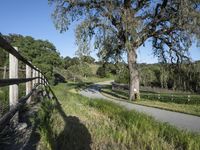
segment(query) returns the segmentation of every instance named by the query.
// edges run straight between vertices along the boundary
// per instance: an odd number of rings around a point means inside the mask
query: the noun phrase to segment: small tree
[[[48,0],[53,4],[55,4],[55,10],[53,16],[56,27],[62,32],[67,29],[71,22],[79,20],[80,23],[76,30],[77,42],[79,46],[79,50],[84,52],[89,49],[91,40],[94,35],[95,48],[99,50],[102,57],[106,59],[112,57],[117,60],[121,57],[122,54],[127,53],[128,59],[128,64],[130,75],[130,85],[129,96],[130,100],[135,100],[136,97],[139,97],[139,76],[137,64],[137,49],[144,44],[147,39],[151,39],[154,48],[154,52],[161,60],[166,61],[169,56],[172,62],[181,62],[192,43],[192,38],[194,35],[199,38],[200,34],[199,0]]]

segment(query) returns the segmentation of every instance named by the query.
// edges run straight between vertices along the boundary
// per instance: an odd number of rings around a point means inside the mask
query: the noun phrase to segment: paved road
[[[100,83],[92,85],[86,89],[79,92],[81,94],[87,97],[93,98],[97,98],[111,101],[120,105],[123,106],[129,110],[131,110],[133,109],[146,114],[152,116],[157,120],[161,121],[162,122],[166,122],[181,129],[188,130],[194,132],[199,132],[200,134],[200,117],[194,116],[181,113],[164,110],[161,109],[144,106],[139,105],[121,101],[114,100],[110,98],[103,96],[99,91],[102,85],[105,84],[109,84],[109,82],[104,82]]]

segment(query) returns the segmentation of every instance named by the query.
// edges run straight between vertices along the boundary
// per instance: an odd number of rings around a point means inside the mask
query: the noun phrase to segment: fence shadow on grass
[[[56,108],[58,112],[61,116],[64,121],[65,125],[64,129],[63,130],[58,136],[55,140],[55,143],[52,145],[51,146],[52,149],[61,150],[91,150],[90,144],[92,143],[91,136],[86,126],[80,122],[79,118],[78,118],[74,116],[67,116],[63,110],[63,109],[56,96],[52,90],[50,88],[50,90],[53,95],[53,100],[55,100],[56,105],[55,109]]]
[[[27,105],[25,105],[20,109],[19,114],[19,124],[16,126],[12,126],[12,124],[8,124],[5,128],[0,134],[0,149],[3,150],[22,150],[20,149],[27,150],[36,150],[37,148],[37,143],[38,143],[40,139],[40,135],[38,134],[36,130],[38,126],[38,122],[33,123],[33,122],[30,121],[30,118],[34,117],[36,114],[38,105],[41,100],[41,92],[37,91],[33,93],[33,95],[31,104]],[[23,125],[23,124],[28,126],[23,129],[19,129],[20,126]]]
[[[65,123],[65,127],[64,130],[60,133],[57,139],[56,146],[57,144],[56,149],[61,150],[66,150],[64,149],[71,150],[91,150],[90,146],[91,142],[91,136],[87,128],[81,123],[77,117],[72,116],[68,116],[64,118]]]

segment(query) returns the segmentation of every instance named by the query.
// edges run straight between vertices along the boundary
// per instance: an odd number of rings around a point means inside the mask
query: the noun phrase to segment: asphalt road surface
[[[87,97],[91,98],[95,98],[107,100],[111,101],[120,105],[123,106],[129,110],[135,110],[146,114],[150,116],[152,116],[157,120],[162,122],[166,122],[178,128],[191,131],[194,132],[199,132],[200,134],[200,117],[195,116],[181,113],[169,111],[151,107],[143,106],[126,102],[120,101],[119,101],[106,97],[99,92],[100,89],[102,85],[111,83],[108,81],[106,82],[98,83],[91,86],[85,89],[80,91],[80,94]]]

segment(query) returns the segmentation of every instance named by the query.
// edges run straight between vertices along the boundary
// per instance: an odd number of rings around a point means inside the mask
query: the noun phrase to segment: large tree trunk
[[[128,51],[128,63],[130,76],[129,85],[129,100],[133,101],[139,99],[140,99],[139,90],[139,76],[138,69],[136,61],[137,58],[136,49],[132,49]]]

